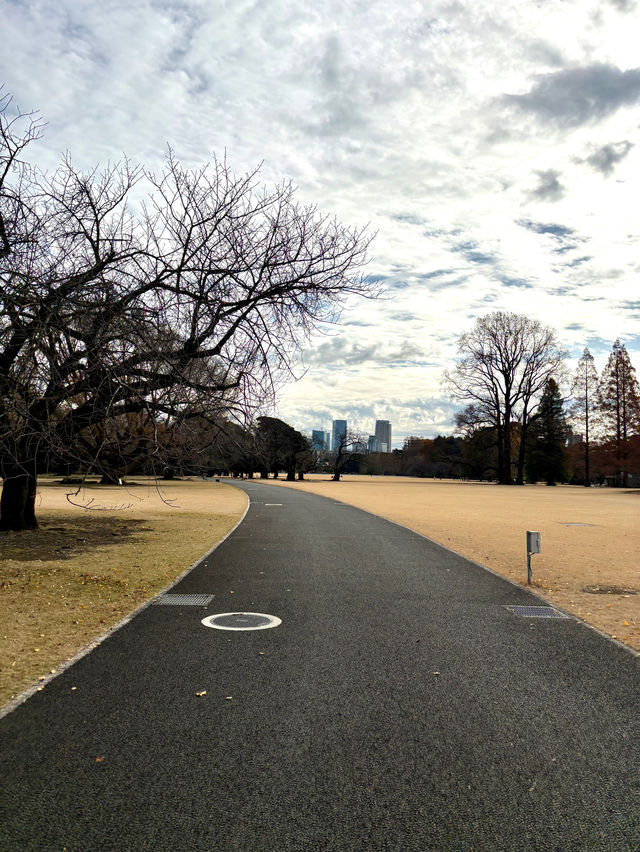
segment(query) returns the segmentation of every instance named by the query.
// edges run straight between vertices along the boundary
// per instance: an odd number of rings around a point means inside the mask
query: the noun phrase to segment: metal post
[[[531,553],[541,553],[540,538],[540,533],[535,531],[526,531],[527,551],[527,584],[531,586]]]

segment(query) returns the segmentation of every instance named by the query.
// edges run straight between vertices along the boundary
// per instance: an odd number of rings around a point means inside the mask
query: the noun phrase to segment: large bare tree
[[[477,319],[472,330],[461,335],[458,341],[459,360],[454,368],[445,374],[445,381],[453,398],[473,405],[475,414],[496,431],[498,448],[498,470],[500,484],[512,484],[512,436],[514,424],[519,423],[520,441],[517,463],[516,484],[523,484],[526,434],[529,422],[548,379],[559,373],[565,354],[557,342],[555,331],[524,315],[499,311]]]
[[[238,177],[217,160],[197,170],[187,170],[169,153],[163,169],[157,174],[126,162],[84,174],[66,157],[53,175],[44,174],[27,163],[27,149],[42,133],[38,115],[16,113],[8,96],[0,104],[0,472],[4,480],[0,512],[0,529],[35,528],[34,503],[39,462],[47,452],[65,452],[78,434],[108,419],[143,412],[172,419],[183,409],[192,417],[228,409],[251,414],[253,406],[272,394],[279,380],[291,373],[298,349],[312,331],[337,318],[347,294],[377,295],[377,285],[362,274],[370,239],[363,229],[348,228],[297,201],[291,183],[268,187],[259,184],[257,171]]]

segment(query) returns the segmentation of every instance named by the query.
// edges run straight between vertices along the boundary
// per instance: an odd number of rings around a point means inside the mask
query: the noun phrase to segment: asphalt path
[[[638,658],[575,619],[531,619],[512,614],[505,605],[541,603],[527,592],[409,530],[332,500],[252,481],[241,484],[252,502],[245,520],[227,540],[172,589],[172,593],[215,595],[208,607],[152,605],[0,721],[0,848],[3,852],[113,850],[198,850],[375,852],[379,850],[479,850],[636,852],[640,847]],[[243,611],[267,613],[283,620],[276,628],[247,632],[214,630],[200,623],[208,614]]]

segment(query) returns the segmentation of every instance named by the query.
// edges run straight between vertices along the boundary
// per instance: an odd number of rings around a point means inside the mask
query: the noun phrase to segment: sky
[[[640,7],[635,0],[222,0],[0,0],[0,82],[22,110],[38,109],[49,124],[30,156],[44,168],[53,168],[66,150],[80,169],[128,158],[159,167],[169,144],[186,167],[195,167],[225,154],[233,171],[242,173],[260,164],[265,183],[291,178],[301,199],[349,225],[368,225],[375,238],[367,271],[384,286],[379,300],[350,299],[339,323],[310,340],[299,360],[298,379],[282,389],[276,414],[300,430],[330,429],[332,419],[347,419],[350,427],[372,434],[376,418],[392,421],[395,447],[409,435],[451,434],[459,402],[451,401],[442,385],[443,371],[455,365],[457,339],[480,317],[498,310],[525,314],[555,328],[570,354],[569,372],[587,345],[601,371],[615,339],[620,338],[640,371],[640,216]]]

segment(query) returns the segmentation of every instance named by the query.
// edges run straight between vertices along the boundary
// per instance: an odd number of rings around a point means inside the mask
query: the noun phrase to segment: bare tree
[[[337,446],[333,447],[332,451],[333,471],[332,481],[339,481],[342,473],[349,460],[353,458],[359,447],[366,446],[366,437],[362,432],[348,430],[343,433],[337,433]]]
[[[351,229],[297,202],[294,189],[288,182],[270,188],[259,185],[257,171],[238,178],[219,160],[192,172],[183,168],[169,151],[164,169],[156,175],[128,162],[83,174],[66,158],[50,177],[27,165],[24,150],[41,134],[38,116],[13,114],[11,100],[6,96],[0,107],[0,471],[4,479],[0,513],[0,528],[21,529],[37,527],[34,509],[38,466],[45,453],[64,451],[78,434],[109,419],[144,412],[159,417],[175,417],[183,410],[193,416],[227,408],[247,417],[274,392],[281,380],[292,376],[296,354],[311,332],[338,317],[347,294],[378,295],[378,286],[362,274],[370,241],[363,229]]]
[[[546,382],[553,375],[557,375],[566,354],[557,343],[555,331],[523,315],[498,311],[479,318],[471,331],[463,334],[458,341],[458,351],[461,357],[454,369],[445,373],[445,381],[453,398],[473,405],[475,415],[497,431],[499,481],[503,484],[512,484],[512,441],[514,424],[520,423],[520,444],[517,463],[516,484],[522,484],[524,480],[525,443],[528,425]]]
[[[599,381],[593,358],[588,348],[585,348],[573,377],[571,392],[572,401],[571,410],[571,415],[574,421],[584,428],[585,470],[584,485],[588,488],[591,484],[590,467],[590,443],[595,419],[598,415],[601,405]]]

